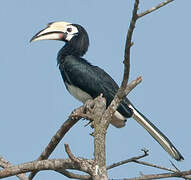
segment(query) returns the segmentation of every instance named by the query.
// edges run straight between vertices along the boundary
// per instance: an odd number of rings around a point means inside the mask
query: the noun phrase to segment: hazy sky
[[[90,46],[85,58],[93,64],[100,66],[114,78],[118,84],[122,81],[123,59],[125,39],[134,1],[88,0],[56,0],[52,1],[38,0],[1,0],[0,9],[0,19],[1,23],[0,44],[1,49],[0,58],[0,116],[1,124],[0,129],[1,155],[14,164],[17,164],[34,160],[38,157],[54,134],[66,119],[73,109],[82,104],[74,99],[66,90],[56,63],[57,52],[65,43],[54,41],[43,41],[30,44],[29,41],[33,35],[42,29],[48,23],[54,21],[65,21],[80,24],[85,27],[89,34],[90,40]],[[191,0],[178,0],[139,20],[133,36],[134,46],[132,47],[130,80],[134,79],[141,74],[143,82],[133,90],[129,96],[134,105],[165,133],[186,159],[182,162],[173,162],[182,170],[187,170],[191,168],[191,144],[190,140],[191,132],[190,101],[191,83],[190,79],[191,75],[190,34],[191,30],[190,19]],[[107,135],[107,165],[142,153],[140,149],[144,147],[150,150],[150,155],[143,160],[172,168],[170,162],[171,158],[148,133],[133,120],[129,119],[125,128],[119,129],[109,127]],[[68,143],[76,156],[93,158],[93,138],[88,134],[92,132],[91,127],[84,127],[87,121],[80,121],[64,138],[50,158],[67,158],[64,148],[64,143]],[[140,171],[144,174],[165,172],[131,163],[109,171],[109,177],[115,179],[139,176]],[[48,171],[37,174],[36,179],[61,180],[68,178],[54,172]],[[140,12],[155,5],[161,1],[154,0],[140,1]],[[7,179],[14,180],[15,176]]]

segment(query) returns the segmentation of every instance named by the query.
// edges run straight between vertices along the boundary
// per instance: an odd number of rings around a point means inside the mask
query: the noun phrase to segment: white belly
[[[92,99],[92,97],[87,93],[83,91],[77,87],[72,85],[70,85],[67,83],[65,83],[67,87],[67,88],[71,95],[80,101],[84,103],[89,99]]]
[[[77,87],[72,85],[70,85],[67,83],[65,83],[67,87],[67,88],[71,95],[80,101],[84,103],[89,99],[92,99],[92,97],[87,93],[83,91]],[[125,117],[124,117],[117,111],[116,111],[113,116],[112,121],[111,119],[111,124],[118,128],[124,127],[125,125],[126,120]]]

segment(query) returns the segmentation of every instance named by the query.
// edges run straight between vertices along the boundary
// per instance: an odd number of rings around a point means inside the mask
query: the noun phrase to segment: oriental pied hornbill
[[[65,22],[54,22],[47,25],[49,26],[42,30],[34,36],[31,40],[31,42],[41,40],[60,40],[65,42],[64,46],[59,52],[57,58],[58,63],[60,71],[66,87],[69,92],[77,99],[84,103],[89,99],[95,98],[102,93],[105,98],[107,102],[107,107],[111,102],[119,87],[115,82],[105,71],[98,67],[92,65],[86,60],[82,57],[88,49],[89,44],[89,40],[88,35],[85,29],[81,26],[77,24],[73,24]],[[125,126],[126,118],[133,117],[142,127],[146,129],[149,133],[174,159],[179,160],[185,159],[165,135],[152,123],[141,113],[137,110],[126,97],[122,102],[113,116],[111,124],[118,128]]]

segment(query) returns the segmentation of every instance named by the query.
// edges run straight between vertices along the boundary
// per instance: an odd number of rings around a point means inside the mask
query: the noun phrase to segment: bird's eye
[[[67,32],[72,32],[72,28],[67,28]]]

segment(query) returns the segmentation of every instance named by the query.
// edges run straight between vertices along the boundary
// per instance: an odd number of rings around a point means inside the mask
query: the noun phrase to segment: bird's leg
[[[76,109],[71,113],[70,118],[75,119],[77,118],[78,120],[79,117],[85,119],[90,121],[84,126],[86,126],[90,124],[91,124],[92,129],[93,127],[93,120],[92,116],[94,105],[95,104],[94,100],[87,100],[84,105],[79,108]]]
[[[94,100],[90,99],[88,99],[84,104],[84,112],[85,114],[90,113],[92,113],[92,111],[94,107],[95,103]]]
[[[86,101],[84,105],[84,112],[86,115],[90,115],[90,117],[93,112],[93,109],[95,104],[94,100],[89,99],[89,100]],[[89,122],[86,124],[84,125],[87,126],[90,124],[90,127],[93,128],[94,128],[94,122],[92,118],[88,118]]]

